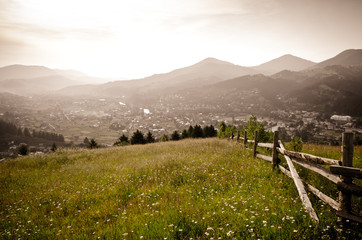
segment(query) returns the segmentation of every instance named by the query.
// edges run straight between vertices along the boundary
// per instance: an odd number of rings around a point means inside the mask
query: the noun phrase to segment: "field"
[[[344,227],[338,222],[334,210],[324,203],[311,196],[312,203],[320,219],[319,225],[314,224],[304,210],[292,180],[276,170],[272,172],[270,164],[259,159],[252,159],[252,152],[231,141],[215,139],[202,139],[160,143],[137,146],[118,147],[92,150],[60,149],[51,154],[25,157],[0,163],[0,239],[244,239],[360,239],[362,234],[359,226],[354,224]],[[355,153],[360,161],[361,151],[359,147]],[[305,146],[305,151],[313,152],[313,147]],[[331,151],[326,149],[325,154]]]

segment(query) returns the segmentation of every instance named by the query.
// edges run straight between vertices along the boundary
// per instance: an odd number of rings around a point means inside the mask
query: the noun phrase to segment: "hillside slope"
[[[90,238],[115,239],[202,239],[219,238],[226,239],[230,237],[241,239],[257,237],[269,239],[314,239],[325,235],[335,239],[346,235],[337,231],[335,223],[336,217],[327,207],[319,207],[321,223],[317,226],[312,223],[303,209],[291,179],[271,170],[270,164],[258,159],[253,159],[250,151],[244,151],[236,143],[217,139],[202,139],[161,143],[94,150],[59,150],[53,154],[20,158],[0,164],[0,218],[6,220],[0,222],[1,239],[28,238],[29,234],[34,238],[41,239]],[[317,208],[322,203],[315,202]]]
[[[362,63],[362,49],[348,49],[336,55],[336,56],[321,62],[311,67],[312,68],[322,68],[328,66],[337,65],[346,66],[350,66],[361,65]]]

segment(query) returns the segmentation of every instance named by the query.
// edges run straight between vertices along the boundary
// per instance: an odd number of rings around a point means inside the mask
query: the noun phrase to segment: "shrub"
[[[300,152],[302,150],[303,146],[302,139],[299,137],[294,137],[289,143],[289,148],[294,151]]]
[[[29,149],[27,145],[25,144],[20,144],[18,150],[18,152],[19,154],[24,156],[28,154],[29,153]]]
[[[98,148],[98,145],[96,141],[94,141],[96,140],[92,138],[89,143],[89,148],[91,149]]]
[[[161,142],[165,142],[168,141],[168,136],[167,135],[163,135],[161,138]]]

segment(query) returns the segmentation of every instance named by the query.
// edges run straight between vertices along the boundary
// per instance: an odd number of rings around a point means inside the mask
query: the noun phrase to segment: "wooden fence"
[[[273,169],[278,168],[286,175],[293,179],[304,207],[314,221],[319,222],[318,216],[315,212],[309,199],[306,190],[307,189],[323,201],[328,204],[337,211],[336,213],[340,220],[348,219],[357,222],[362,223],[362,217],[352,211],[351,206],[351,201],[352,195],[362,197],[362,187],[352,183],[353,178],[362,178],[362,169],[358,168],[353,168],[353,133],[342,133],[341,161],[327,158],[320,157],[309,154],[286,150],[280,140],[278,140],[278,131],[274,131],[273,143],[259,143],[257,139],[258,134],[256,130],[252,141],[248,139],[246,130],[242,138],[238,131],[236,138],[232,134],[231,139],[238,141],[242,139],[242,143],[245,149],[248,143],[253,143],[253,156],[271,162]],[[293,162],[301,166],[317,173],[321,175],[338,186],[339,193],[339,197],[338,201],[335,200],[300,178],[298,173],[294,167]],[[257,151],[257,147],[262,147],[272,149],[272,156],[261,155]],[[288,165],[289,170],[280,165],[278,153],[284,156]],[[320,165],[328,165],[329,169],[322,166]]]

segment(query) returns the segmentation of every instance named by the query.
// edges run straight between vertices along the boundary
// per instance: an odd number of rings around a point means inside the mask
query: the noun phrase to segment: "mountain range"
[[[332,58],[316,63],[291,55],[285,55],[254,67],[246,67],[240,66],[213,58],[207,58],[193,65],[175,70],[168,73],[158,74],[143,78],[130,81],[115,81],[102,84],[81,84],[90,79],[84,74],[73,71],[56,70],[38,66],[28,66],[16,65],[0,68],[0,92],[8,92],[21,95],[44,94],[54,94],[70,96],[76,96],[83,95],[95,97],[124,96],[126,100],[137,102],[156,100],[165,95],[179,94],[187,96],[195,101],[217,101],[222,98],[224,102],[233,97],[243,95],[277,104],[284,105],[289,102],[293,101],[321,111],[329,111],[353,115],[362,115],[362,110],[358,107],[362,99],[362,49],[350,49],[344,51]]]
[[[79,85],[87,83],[100,83],[105,81],[105,79],[91,77],[81,72],[73,70],[66,70],[52,69],[42,66],[11,65],[0,68],[0,92],[8,92],[21,95],[25,95],[48,94],[69,86]]]

